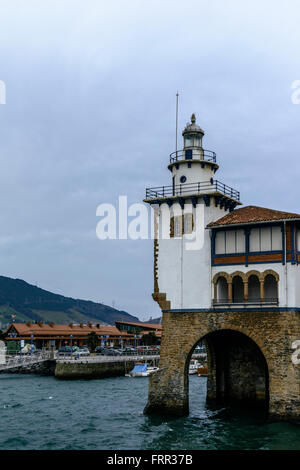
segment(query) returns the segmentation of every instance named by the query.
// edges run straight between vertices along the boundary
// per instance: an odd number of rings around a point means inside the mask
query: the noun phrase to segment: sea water
[[[226,449],[300,449],[300,425],[289,423],[272,423],[267,421],[263,413],[245,409],[216,407],[208,406],[205,401],[206,391],[206,377],[190,376],[190,415],[182,418],[169,418],[143,415],[143,410],[147,400],[148,379],[124,377],[90,380],[63,381],[50,377],[43,377],[35,375],[26,375],[0,374],[0,449],[150,449],[157,450]]]

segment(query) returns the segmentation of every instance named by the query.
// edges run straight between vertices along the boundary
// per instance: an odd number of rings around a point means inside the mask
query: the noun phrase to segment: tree
[[[96,347],[97,347],[98,343],[98,337],[96,333],[94,332],[92,332],[88,334],[87,339],[88,348],[89,348],[91,352],[94,352]]]
[[[142,344],[148,346],[155,345],[159,344],[159,339],[152,330],[148,334],[144,334],[141,339]]]

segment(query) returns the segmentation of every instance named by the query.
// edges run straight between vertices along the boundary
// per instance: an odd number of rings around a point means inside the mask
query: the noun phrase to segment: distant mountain
[[[52,321],[55,323],[67,324],[71,321],[76,323],[85,322],[101,323],[114,325],[114,322],[118,320],[125,321],[140,321],[137,317],[133,316],[126,312],[118,310],[100,303],[78,299],[74,299],[53,293],[32,285],[22,280],[0,276],[0,323],[5,324],[10,323],[12,319],[12,314],[16,315],[15,322],[38,321]]]
[[[157,317],[159,318],[152,319],[152,317],[149,317],[151,318],[147,321],[143,323],[157,324],[161,324],[162,318],[163,317]]]

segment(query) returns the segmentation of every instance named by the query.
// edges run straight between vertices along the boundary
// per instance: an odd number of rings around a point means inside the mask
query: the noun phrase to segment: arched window
[[[216,299],[217,303],[227,303],[228,301],[228,287],[227,280],[224,278],[226,277],[219,277],[217,283],[216,288],[217,286],[217,295]]]
[[[264,283],[264,289],[265,301],[273,302],[278,300],[278,296],[277,281],[273,275],[272,274],[268,274],[265,278]]]
[[[253,274],[249,277],[248,284],[248,300],[251,301],[260,301],[260,282],[257,276]]]
[[[236,276],[233,278],[232,285],[232,291],[233,303],[240,303],[244,302],[244,285],[243,280],[240,276]]]

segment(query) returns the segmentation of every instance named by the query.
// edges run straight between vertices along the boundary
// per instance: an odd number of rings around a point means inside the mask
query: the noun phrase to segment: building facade
[[[111,347],[140,346],[142,335],[152,332],[160,339],[161,335],[161,325],[150,324],[138,322],[125,322],[119,321],[114,323],[117,326],[95,324],[97,325],[79,323],[81,324],[69,323],[68,325],[56,324],[53,322],[29,322],[23,323],[12,323],[7,330],[5,334],[5,342],[16,342],[19,344],[22,339],[26,345],[32,343],[38,348],[44,348],[48,349],[52,347],[58,349],[63,346],[75,345],[81,347],[87,345],[88,335],[92,332],[96,334],[98,338],[98,346]]]

